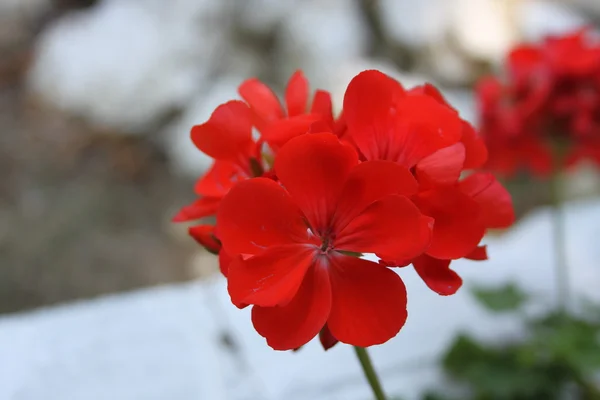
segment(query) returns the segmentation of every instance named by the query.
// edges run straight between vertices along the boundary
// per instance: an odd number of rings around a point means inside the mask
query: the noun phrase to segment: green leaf
[[[514,311],[520,308],[529,297],[514,283],[509,283],[499,288],[488,288],[478,287],[473,289],[472,292],[478,302],[490,310],[496,312],[503,312]]]

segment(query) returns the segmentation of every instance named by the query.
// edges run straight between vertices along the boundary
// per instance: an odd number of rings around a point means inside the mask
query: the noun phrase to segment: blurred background
[[[186,233],[186,226],[169,222],[179,208],[194,199],[193,183],[211,163],[188,139],[191,126],[204,122],[218,104],[237,97],[237,85],[254,75],[281,92],[293,71],[303,69],[313,88],[331,90],[338,111],[349,79],[364,69],[378,68],[410,87],[427,81],[438,85],[465,118],[476,124],[476,107],[472,89],[479,76],[500,71],[505,52],[520,41],[536,41],[549,34],[569,31],[583,25],[600,25],[600,0],[103,0],[0,0],[0,313],[9,313],[166,283],[205,280],[219,273],[215,256],[205,253]],[[520,217],[548,201],[547,185],[522,177],[509,183]],[[600,192],[599,172],[584,166],[567,181],[569,197],[594,197]]]

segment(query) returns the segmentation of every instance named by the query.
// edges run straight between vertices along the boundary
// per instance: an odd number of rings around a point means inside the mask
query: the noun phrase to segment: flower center
[[[333,250],[334,238],[335,240],[334,235],[333,236],[330,232],[326,232],[321,235],[320,236],[321,241],[321,245],[320,249],[321,253],[325,254]]]
[[[322,245],[320,249],[323,252],[327,252],[329,249],[329,244],[330,242],[329,237],[324,237],[323,240]]]

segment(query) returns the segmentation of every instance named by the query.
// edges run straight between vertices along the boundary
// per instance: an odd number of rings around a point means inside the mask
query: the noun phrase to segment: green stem
[[[559,171],[555,171],[551,178],[552,211],[553,227],[553,241],[555,272],[555,276],[557,283],[557,293],[558,311],[563,314],[567,312],[568,308],[570,293],[570,289],[568,267],[566,253],[565,220],[564,211],[562,205],[562,198],[561,194],[562,184],[561,176]]]
[[[375,396],[376,400],[386,400],[386,397],[384,393],[381,385],[377,375],[375,371],[370,358],[366,349],[362,347],[354,346],[355,351],[361,365],[366,378]]]

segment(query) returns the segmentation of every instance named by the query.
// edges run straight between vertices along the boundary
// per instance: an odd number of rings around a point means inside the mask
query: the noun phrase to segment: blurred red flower
[[[583,160],[588,159],[600,165],[600,42],[591,38],[587,28],[563,36],[549,37],[539,45],[520,45],[509,53],[506,63],[507,75],[505,82],[493,76],[480,80],[477,89],[480,113],[481,131],[489,150],[489,161],[485,167],[509,176],[519,169],[525,169],[538,176],[548,176],[553,170],[572,166]]]

